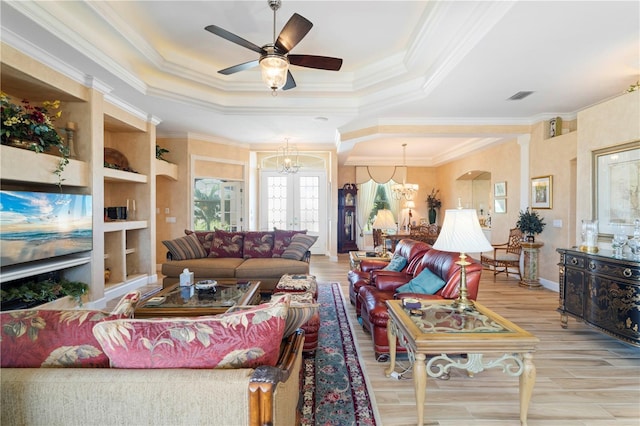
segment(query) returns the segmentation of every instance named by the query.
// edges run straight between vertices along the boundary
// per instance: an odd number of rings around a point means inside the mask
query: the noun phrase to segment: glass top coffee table
[[[197,290],[195,286],[180,287],[178,283],[164,289],[150,297],[141,301],[134,312],[134,318],[171,317],[188,317],[220,314],[237,305],[249,305],[259,303],[260,299],[259,287],[261,281],[253,281],[238,283],[237,280],[230,279],[226,280],[218,280],[215,293]]]
[[[385,376],[390,377],[395,368],[396,348],[396,336],[402,346],[406,348],[413,366],[414,384],[418,417],[418,425],[423,425],[427,377],[439,377],[447,374],[451,368],[465,369],[471,375],[490,368],[498,368],[510,376],[519,376],[520,412],[520,425],[526,425],[528,408],[535,381],[536,371],[533,362],[533,353],[539,340],[535,336],[476,302],[475,311],[469,312],[465,311],[461,312],[451,307],[452,301],[436,301],[422,300],[420,309],[405,309],[402,300],[387,300],[389,315],[387,330],[390,352],[390,365],[385,371]],[[467,359],[458,360],[452,358],[447,354],[467,354]],[[491,359],[483,359],[483,355],[491,355]],[[426,355],[436,355],[430,358],[426,363]]]

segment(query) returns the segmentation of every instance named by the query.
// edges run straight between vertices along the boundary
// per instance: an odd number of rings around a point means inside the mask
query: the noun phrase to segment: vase
[[[526,236],[526,241],[530,243],[536,242],[535,241],[535,236],[532,234]]]
[[[435,224],[436,222],[436,209],[432,207],[433,208],[429,208],[428,213],[429,224]]]

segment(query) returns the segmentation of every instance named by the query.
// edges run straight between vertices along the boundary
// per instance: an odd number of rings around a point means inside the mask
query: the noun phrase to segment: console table
[[[561,327],[568,328],[568,314],[604,332],[631,345],[640,346],[640,262],[629,258],[614,258],[610,250],[605,250],[598,253],[586,253],[574,248],[570,249],[556,249],[560,255],[559,272],[559,311],[561,315]]]

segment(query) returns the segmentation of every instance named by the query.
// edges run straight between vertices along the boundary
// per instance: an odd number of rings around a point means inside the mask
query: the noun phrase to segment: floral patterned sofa
[[[205,424],[228,425],[297,424],[297,405],[304,333],[298,327],[306,318],[290,314],[289,296],[273,298],[272,302],[221,315],[192,318],[164,318],[144,320],[129,318],[140,293],[134,292],[126,296],[114,311],[108,313],[88,310],[27,310],[1,312],[0,317],[2,324],[0,410],[2,424],[13,425],[116,425],[162,424],[181,425]]]
[[[194,273],[195,280],[230,278],[261,281],[261,290],[272,291],[283,274],[308,274],[309,270],[310,254],[309,249],[318,237],[306,235],[306,231],[277,230],[271,231],[226,232],[221,230],[209,231],[195,231],[185,230],[185,236],[171,241],[162,241],[169,250],[167,262],[163,263],[161,272],[164,276],[163,287],[178,282],[180,274],[186,269]]]

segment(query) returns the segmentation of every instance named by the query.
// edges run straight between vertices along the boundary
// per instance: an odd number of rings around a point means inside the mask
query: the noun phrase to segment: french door
[[[327,246],[327,180],[325,171],[300,171],[294,174],[287,175],[272,171],[262,171],[261,175],[260,202],[260,229],[270,229],[307,230],[307,234],[319,237],[310,250],[314,254],[325,254]]]

